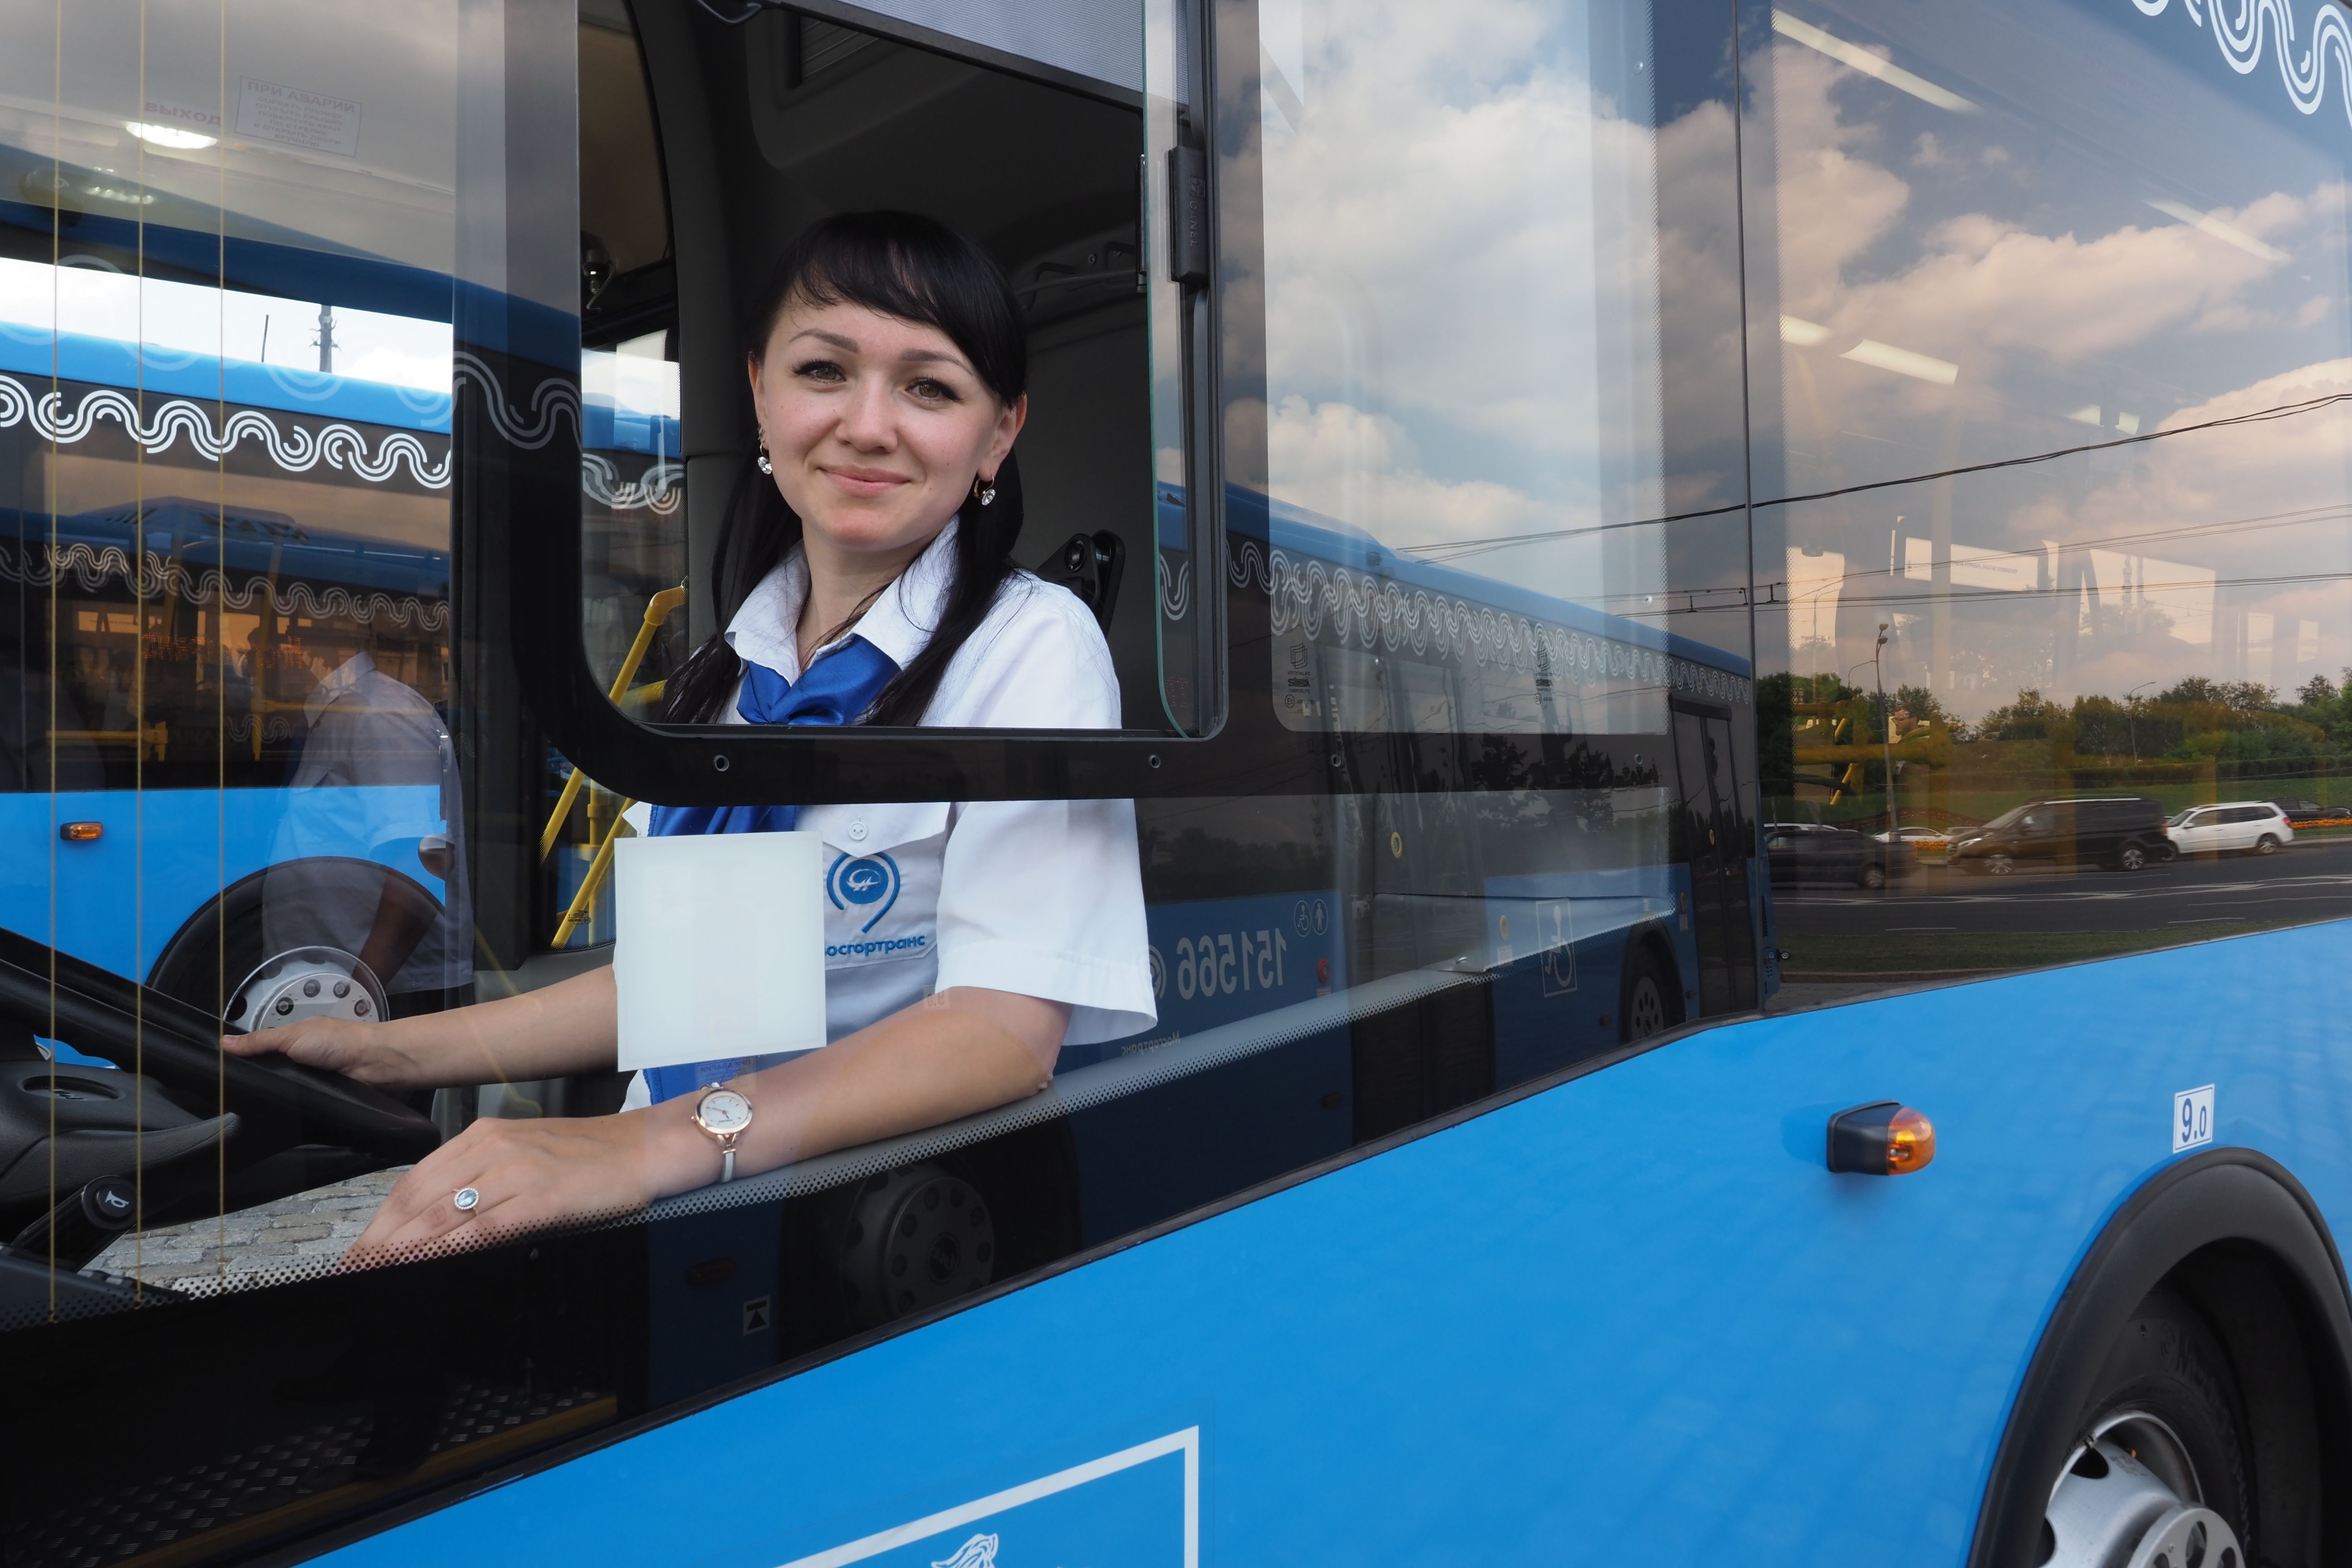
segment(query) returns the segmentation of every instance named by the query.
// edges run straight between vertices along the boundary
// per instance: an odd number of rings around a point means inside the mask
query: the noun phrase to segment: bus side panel
[[[1109,1540],[1051,1499],[1096,1499],[1116,1515],[1123,1562],[1187,1563],[1185,1510],[1198,1510],[1199,1561],[1236,1563],[1731,1561],[1761,1565],[1874,1561],[1895,1541],[1916,1562],[1961,1560],[2010,1405],[2039,1332],[2103,1218],[2170,1158],[2174,1093],[2216,1084],[2218,1142],[2263,1150],[2301,1177],[2335,1226],[2352,1221],[2352,1057],[2336,1047],[2352,993],[2340,924],[2238,939],[1710,1030],[1136,1246],[353,1545],[342,1563],[941,1563],[981,1538],[1007,1563],[1108,1561]],[[1927,1110],[1940,1131],[1935,1165],[1903,1179],[1832,1176],[1822,1166],[1824,1123],[1838,1109],[1893,1095]],[[1188,1497],[1177,1455],[1198,1460]]]
[[[273,864],[276,842],[295,792],[281,789],[161,790],[0,794],[0,919],[15,931],[125,975],[142,978],[171,939],[216,892]],[[402,872],[443,898],[446,887],[416,863],[414,839],[373,846],[354,842],[347,852]],[[101,832],[95,841],[66,842],[58,837],[65,824],[97,823]],[[437,813],[439,793],[431,785],[373,786],[424,795]]]

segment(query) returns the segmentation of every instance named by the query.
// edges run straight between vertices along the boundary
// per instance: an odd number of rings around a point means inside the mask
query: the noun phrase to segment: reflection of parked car
[[[2034,801],[2011,809],[1973,830],[1953,836],[1947,858],[1958,869],[2000,875],[2030,861],[2073,868],[2087,862],[2134,872],[2152,861],[2170,858],[2176,851],[2168,836],[2166,816],[2158,801],[2143,797],[2095,797]]]
[[[2316,827],[2352,826],[2352,807],[2303,799],[2277,799],[2267,803],[2278,807],[2284,813],[2291,826],[2298,830]]]
[[[1948,847],[1948,837],[1943,831],[1928,826],[1906,826],[1873,836],[1879,843],[1901,843],[1908,846],[1922,861],[1940,861],[1945,859]]]
[[[2221,803],[2187,810],[2171,819],[2168,826],[2178,851],[2184,854],[2214,854],[2241,851],[2263,855],[2274,853],[2295,837],[2289,813],[2274,801]]]
[[[1898,875],[1912,866],[1916,857],[1909,844],[1887,844],[1853,830],[1806,824],[1774,824],[1768,826],[1766,846],[1771,879],[1777,882],[1828,882],[1873,889],[1885,887],[1890,875]]]

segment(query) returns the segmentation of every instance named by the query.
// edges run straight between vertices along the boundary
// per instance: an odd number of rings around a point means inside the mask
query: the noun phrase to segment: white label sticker
[[[612,964],[617,994],[619,1066],[623,1070],[820,1047],[826,1044],[821,838],[803,832],[621,838],[614,847],[616,938]]]
[[[2176,1152],[2211,1142],[2215,1112],[2215,1086],[2209,1085],[2175,1094],[2172,1150]]]
[[[236,128],[236,133],[308,151],[329,153],[349,157],[357,156],[362,107],[356,100],[243,77]]]

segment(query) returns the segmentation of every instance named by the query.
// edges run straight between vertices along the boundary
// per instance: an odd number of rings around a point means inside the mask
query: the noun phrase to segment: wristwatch
[[[730,1182],[734,1178],[737,1142],[752,1121],[753,1110],[748,1099],[736,1090],[715,1085],[706,1090],[691,1113],[694,1123],[715,1141],[723,1155],[722,1182]]]

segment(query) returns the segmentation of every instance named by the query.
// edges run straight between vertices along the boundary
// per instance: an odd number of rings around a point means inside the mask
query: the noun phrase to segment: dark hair
[[[890,317],[936,327],[956,345],[999,402],[1009,406],[1026,390],[1027,346],[1018,303],[1002,269],[979,246],[933,219],[902,212],[873,211],[828,216],[802,232],[782,253],[757,301],[745,355],[755,363],[762,359],[778,319],[790,303],[855,304]],[[747,450],[718,540],[711,568],[710,594],[721,631],[704,642],[667,682],[662,718],[670,722],[702,722],[715,718],[743,668],[722,633],[750,594],[802,541],[803,522]],[[1022,490],[1015,460],[1009,452],[994,480],[997,494],[987,508],[969,499],[960,512],[953,570],[940,616],[924,649],[882,690],[862,722],[909,726],[919,723],[950,660],[984,619],[1013,565],[1009,554],[1024,523]]]

